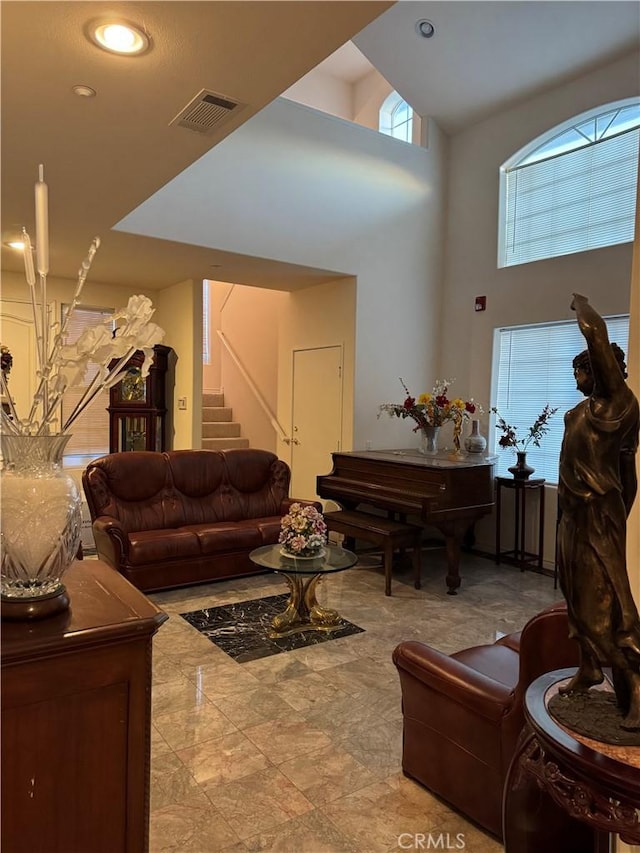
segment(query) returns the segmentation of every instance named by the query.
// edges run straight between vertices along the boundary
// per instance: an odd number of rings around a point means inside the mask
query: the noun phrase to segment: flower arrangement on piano
[[[327,541],[327,528],[322,515],[314,506],[293,503],[290,508],[289,513],[282,518],[280,535],[278,540],[285,552],[293,556],[300,557],[318,556]]]
[[[388,413],[391,417],[410,418],[415,422],[414,432],[420,431],[425,432],[432,427],[440,427],[448,421],[452,421],[454,425],[453,438],[456,452],[460,453],[460,439],[463,423],[468,420],[477,412],[482,413],[482,407],[475,403],[473,398],[466,401],[459,397],[453,398],[448,397],[449,389],[454,380],[437,380],[431,393],[422,393],[417,399],[412,396],[402,378],[399,379],[407,396],[403,403],[384,403],[379,406],[378,418],[384,412]]]
[[[437,380],[431,393],[422,393],[417,399],[411,395],[404,381],[400,378],[406,397],[403,403],[384,403],[380,405],[378,417],[384,412],[399,418],[411,418],[415,423],[414,432],[427,427],[440,426],[449,421],[459,422],[460,425],[477,411],[482,413],[482,408],[471,399],[466,401],[461,398],[448,398],[449,386],[453,384],[453,380]]]

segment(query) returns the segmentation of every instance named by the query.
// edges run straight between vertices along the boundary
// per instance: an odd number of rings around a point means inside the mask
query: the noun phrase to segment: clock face
[[[146,382],[139,367],[131,367],[127,369],[125,377],[122,381],[121,386],[121,396],[123,401],[144,401],[146,392]]]

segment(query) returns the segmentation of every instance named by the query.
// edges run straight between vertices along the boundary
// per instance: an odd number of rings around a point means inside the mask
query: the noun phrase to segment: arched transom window
[[[503,267],[631,241],[634,237],[634,227],[640,127],[640,99],[629,99],[584,113],[538,137],[501,167],[499,242],[498,266]]]
[[[413,111],[407,102],[403,100],[397,92],[392,92],[384,101],[380,110],[379,117],[379,131],[400,140],[411,143],[413,130]]]

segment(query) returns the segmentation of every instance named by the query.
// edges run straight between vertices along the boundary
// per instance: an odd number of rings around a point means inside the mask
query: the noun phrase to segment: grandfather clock
[[[108,409],[110,417],[110,452],[146,450],[151,451],[162,451],[166,449],[166,378],[170,348],[162,345],[155,345],[152,365],[146,378],[142,377],[143,351],[136,351],[123,370],[123,379],[110,389],[110,403]]]

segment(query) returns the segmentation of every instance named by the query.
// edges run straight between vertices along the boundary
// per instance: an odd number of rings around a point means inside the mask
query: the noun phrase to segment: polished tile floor
[[[442,549],[423,553],[423,589],[413,589],[410,570],[394,576],[393,595],[386,598],[378,554],[363,554],[355,568],[325,578],[319,587],[318,600],[365,630],[360,633],[242,663],[235,661],[178,614],[286,592],[284,578],[271,574],[154,594],[149,596],[171,616],[154,639],[150,853],[258,853],[383,853],[411,849],[463,849],[468,853],[498,853],[503,847],[401,773],[401,714],[399,682],[390,655],[399,640],[417,638],[446,652],[493,640],[498,635],[519,629],[529,617],[560,596],[551,578],[463,554],[461,592],[456,596],[446,596],[444,555]]]

